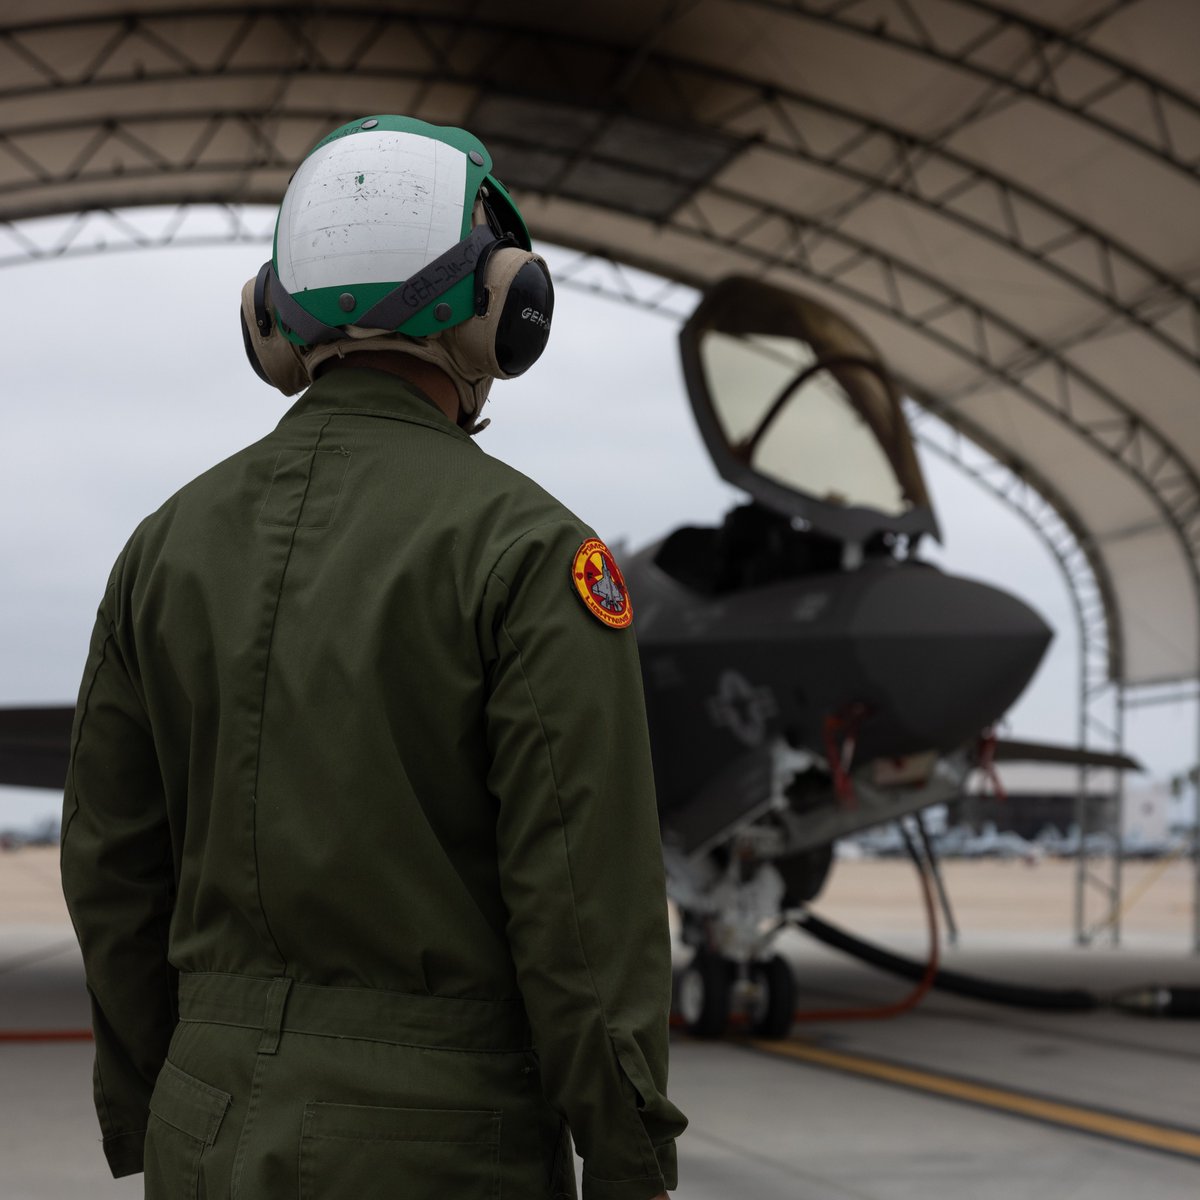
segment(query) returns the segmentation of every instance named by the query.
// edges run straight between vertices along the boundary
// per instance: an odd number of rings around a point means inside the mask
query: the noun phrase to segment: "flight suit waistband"
[[[532,1046],[528,1021],[521,1000],[482,1000],[404,993],[364,987],[340,987],[299,983],[287,977],[266,978],[224,973],[181,973],[179,984],[179,1020],[220,1024],[263,1030],[259,1053],[274,1053],[282,1032],[361,1039],[396,1044],[476,1051],[521,1051]]]

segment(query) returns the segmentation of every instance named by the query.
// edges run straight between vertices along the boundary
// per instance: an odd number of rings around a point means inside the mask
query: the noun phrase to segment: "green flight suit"
[[[574,1196],[567,1127],[584,1161],[584,1195],[592,1200],[645,1200],[676,1182],[674,1139],[687,1123],[665,1095],[670,968],[661,854],[635,637],[597,621],[573,592],[572,557],[591,531],[528,479],[488,456],[417,391],[384,372],[344,366],[317,381],[268,436],[197,478],[140,525],[116,563],[100,608],[76,712],[63,824],[63,886],[84,954],[96,1036],[96,1102],[113,1175],[146,1170],[146,1196],[468,1199]]]

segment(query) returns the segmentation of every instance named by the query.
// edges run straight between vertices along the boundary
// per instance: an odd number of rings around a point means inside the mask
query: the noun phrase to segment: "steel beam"
[[[732,105],[744,127],[749,108],[780,118],[784,102],[799,110],[779,122],[794,133],[774,148],[805,158],[856,181],[873,193],[888,190],[1006,246],[1074,285],[1109,309],[1104,322],[1086,332],[1096,337],[1115,320],[1125,320],[1146,330],[1164,345],[1195,360],[1200,353],[1200,323],[1189,336],[1178,335],[1167,321],[1181,303],[1195,305],[1195,296],[1132,250],[1047,200],[945,148],[943,133],[919,135],[784,87],[767,87],[762,80],[653,52],[654,43],[678,16],[672,9],[630,60],[620,47],[602,47],[577,39],[477,22],[471,27],[540,51],[548,60],[585,46],[612,61],[606,70],[615,90],[597,107],[607,122],[637,106],[618,102],[637,78],[650,82],[655,93],[677,96],[685,109],[689,82],[700,80],[742,90],[749,99]],[[39,94],[100,85],[194,81],[218,73],[231,80],[290,78],[302,70],[306,78],[414,80],[425,90],[439,80],[477,87],[479,78],[450,53],[465,29],[464,14],[381,13],[349,4],[338,8],[338,22],[361,24],[364,33],[349,52],[331,60],[315,50],[319,39],[303,32],[320,14],[281,23],[278,10],[247,7],[207,17],[230,25],[229,44],[215,64],[191,57],[184,14],[144,14],[121,20],[94,18],[0,30],[0,42],[36,64],[42,83],[0,86],[0,99],[35,99]],[[365,67],[361,60],[383,31],[400,23],[426,51],[426,67],[382,70]],[[25,41],[87,28],[99,48],[87,67],[68,76],[55,69],[49,50],[35,56]],[[823,156],[806,147],[795,117],[821,111],[850,126],[848,139]],[[281,42],[280,62],[250,68],[234,60],[242,44],[268,26]],[[853,167],[853,150],[885,138],[897,165],[891,176],[874,177]],[[131,46],[155,50],[168,65],[146,70],[130,57]],[[26,151],[10,138],[0,144],[45,182],[55,177],[26,159]],[[567,158],[563,169],[591,155],[598,134]],[[1037,237],[1021,226],[1034,221],[1057,232]],[[489,94],[516,94],[491,78],[486,85]],[[257,120],[241,111],[214,117],[215,124],[228,119]],[[198,154],[190,154],[174,169],[195,170]],[[819,5],[782,6],[811,17]],[[1095,252],[1095,271],[1079,266],[1089,249]],[[854,5],[843,5],[838,16],[852,26]],[[1011,15],[1000,22],[1042,29]],[[1143,282],[1139,294],[1128,294],[1130,278]],[[277,94],[270,115],[286,116]],[[131,139],[129,150],[154,157]],[[122,53],[131,63],[123,70],[115,64]],[[989,200],[981,217],[973,200]],[[720,126],[721,118],[709,115],[706,127]],[[833,214],[817,214],[832,225],[839,223]],[[199,152],[216,128],[196,143]],[[127,117],[116,125],[128,129],[133,123]],[[928,183],[936,173],[942,185]]]
[[[927,12],[923,21],[907,0],[741,0],[747,4],[778,12],[924,57],[928,60],[960,71],[996,89],[997,95],[1028,100],[1056,111],[1167,164],[1190,179],[1200,178],[1200,163],[1179,151],[1172,131],[1177,125],[1190,127],[1200,116],[1200,105],[1192,97],[1125,60],[1091,47],[1085,39],[1094,29],[1090,19],[1077,29],[1058,28],[985,0],[945,0],[945,8],[974,17],[974,29],[964,34],[960,21],[938,22]],[[1104,113],[1103,103],[1120,92],[1135,98],[1138,121],[1124,125]],[[989,54],[1002,39],[1021,42],[1015,66],[997,67]],[[1083,67],[1093,83],[1078,96],[1068,74]],[[951,122],[944,136],[952,136],[960,127]]]

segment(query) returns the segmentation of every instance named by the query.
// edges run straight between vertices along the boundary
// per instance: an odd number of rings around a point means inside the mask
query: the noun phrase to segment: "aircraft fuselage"
[[[825,756],[831,735],[840,742],[852,737],[855,761],[933,751],[947,752],[966,744],[1007,710],[1031,678],[1052,636],[1042,619],[1017,598],[994,587],[948,575],[928,564],[884,556],[847,571],[828,571],[713,595],[699,594],[655,564],[657,545],[632,557],[624,569],[633,596],[660,806],[665,816],[688,801],[731,761],[775,738]]]

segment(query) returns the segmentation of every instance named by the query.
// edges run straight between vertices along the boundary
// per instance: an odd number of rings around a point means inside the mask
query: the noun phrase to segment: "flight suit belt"
[[[262,1029],[259,1053],[275,1053],[282,1032],[361,1039],[388,1043],[473,1051],[516,1051],[530,1049],[532,1036],[521,1000],[483,1000],[413,994],[362,987],[338,987],[299,983],[287,977],[266,978],[224,973],[181,973],[179,984],[179,1020]]]

